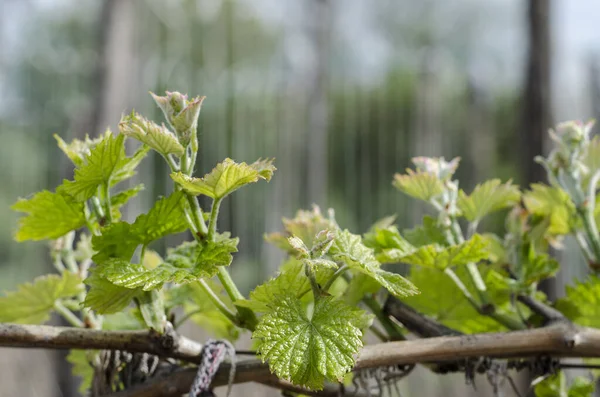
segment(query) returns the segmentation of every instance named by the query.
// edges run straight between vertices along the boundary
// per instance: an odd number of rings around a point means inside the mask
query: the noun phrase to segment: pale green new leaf
[[[122,191],[116,194],[111,197],[111,206],[116,208],[120,207],[124,205],[132,198],[136,196],[141,191],[146,187],[142,184],[138,184],[132,188]]]
[[[362,346],[363,329],[369,325],[371,317],[361,310],[350,306],[339,300],[329,297],[319,299],[315,304],[312,318],[308,317],[305,309],[299,300],[288,297],[272,304],[271,310],[261,318],[252,337],[258,340],[258,351],[264,361],[268,361],[270,368],[278,377],[312,389],[322,389],[325,378],[334,381],[340,381],[352,368],[355,362],[354,357]]]
[[[531,190],[524,193],[523,200],[528,211],[536,215],[548,218],[550,222],[548,229],[548,234],[557,235],[568,234],[571,230],[574,219],[576,219],[574,206],[566,192],[558,188],[540,184],[531,184]]]
[[[66,359],[72,366],[72,374],[80,378],[81,382],[79,389],[79,392],[84,396],[86,392],[91,386],[94,374],[94,370],[91,364],[94,362],[94,357],[97,353],[97,351],[87,350],[71,350],[66,358]]]
[[[489,258],[490,254],[488,250],[488,240],[476,233],[471,239],[460,244],[447,247],[443,247],[436,244],[432,244],[419,247],[417,250],[410,254],[401,258],[400,261],[407,264],[433,268],[443,270],[448,267],[465,265],[471,262],[477,262],[481,260]]]
[[[502,185],[500,179],[493,179],[476,186],[471,195],[467,195],[463,190],[460,190],[457,204],[463,216],[470,222],[478,221],[490,213],[512,206],[519,202],[520,198],[520,192],[517,186],[512,185],[510,181]]]
[[[360,236],[352,234],[347,230],[339,231],[331,249],[330,254],[334,260],[344,262],[351,268],[363,273],[373,278],[394,295],[398,297],[402,297],[418,293],[418,289],[411,283],[402,276],[382,270],[375,256],[373,249],[366,247],[362,242]]]
[[[135,289],[131,289],[119,286],[114,284],[97,274],[97,271],[93,271],[84,281],[90,288],[86,295],[84,306],[92,309],[101,314],[117,313],[126,308],[135,297],[142,293],[141,288]]]
[[[79,229],[85,224],[84,207],[82,203],[77,203],[70,197],[57,193],[53,193],[45,190],[35,194],[31,199],[19,199],[11,208],[16,211],[23,212],[27,214],[19,220],[19,227],[15,235],[16,241],[51,239],[56,239],[64,235],[73,230]]]
[[[253,168],[258,172],[260,177],[264,179],[268,182],[271,180],[273,174],[276,169],[277,168],[273,165],[274,159],[260,159],[249,165]]]
[[[444,246],[448,244],[446,238],[444,231],[435,218],[427,215],[423,217],[422,225],[414,227],[413,229],[404,229],[402,233],[403,236],[406,241],[416,247],[431,244],[436,244]]]
[[[571,320],[581,325],[591,327],[600,328],[600,277],[596,276],[589,276],[589,278],[583,282],[577,282],[573,285],[566,286],[566,297],[561,299],[557,303],[557,308]]]
[[[61,275],[52,274],[38,277],[31,283],[25,283],[18,286],[16,291],[8,292],[4,297],[0,297],[0,322],[7,322],[29,324],[40,324],[49,320],[50,314],[54,307],[56,301],[65,298],[72,298],[82,291],[83,286],[79,276],[68,272],[66,272]]]
[[[126,157],[122,159],[113,175],[112,176],[110,182],[111,187],[126,179],[133,177],[136,173],[136,169],[143,159],[146,157],[150,150],[150,146],[143,145],[130,157]]]
[[[95,146],[85,158],[86,162],[75,170],[75,174],[74,181],[64,181],[59,190],[73,197],[77,200],[82,202],[89,199],[96,194],[99,186],[103,184],[109,184],[112,176],[116,171],[125,157],[124,141],[125,136],[121,135],[115,136],[111,134],[107,134],[102,141]]]
[[[163,125],[161,126],[149,120],[134,112],[129,115],[122,117],[119,127],[120,132],[128,137],[132,137],[147,145],[164,156],[171,154],[178,156],[183,156],[185,149],[179,142],[176,136]]]
[[[140,295],[136,296],[135,301],[142,317],[147,326],[161,333],[163,332],[167,321],[165,312],[164,301],[161,291],[152,290],[154,291],[143,291]]]
[[[167,302],[167,307],[183,306],[186,315],[191,315],[190,319],[206,331],[211,337],[218,338],[225,338],[231,341],[236,340],[239,336],[239,330],[234,323],[219,310],[210,298],[204,288],[195,282],[167,290],[168,297]],[[221,284],[209,280],[205,280],[205,284],[218,296],[225,305],[235,312],[235,308]]]
[[[406,241],[400,234],[398,230],[395,226],[390,226],[384,229],[379,229],[368,234],[364,241],[366,246],[374,249],[376,259],[381,263],[398,263],[399,259],[410,253],[415,251],[415,247]]]
[[[422,171],[414,172],[413,170],[407,169],[407,174],[396,174],[394,177],[393,185],[402,192],[414,198],[425,201],[429,201],[433,198],[443,193],[444,189],[443,182],[438,177],[431,173]]]
[[[216,166],[210,173],[201,178],[196,178],[185,175],[182,173],[172,173],[171,176],[175,182],[182,186],[188,192],[195,195],[203,194],[214,199],[221,199],[236,190],[245,185],[256,182],[260,179],[264,179],[269,180],[274,169],[272,165],[265,165],[265,161],[261,161],[252,165],[244,163],[237,163],[228,158]]]
[[[592,397],[594,390],[594,383],[592,380],[579,376],[574,378],[569,386],[565,375],[563,371],[560,371],[537,384],[534,389],[536,397]]]
[[[91,140],[87,134],[84,140],[74,139],[70,143],[66,143],[61,137],[54,133],[54,135],[59,147],[75,165],[79,167],[84,164],[85,157],[89,155],[90,151],[108,135],[111,133],[108,129],[103,136],[101,134],[98,138]]]
[[[409,280],[419,287],[421,294],[403,298],[402,302],[422,313],[429,316],[447,326],[456,330],[466,333],[493,332],[506,330],[505,328],[490,317],[479,314],[465,298],[459,289],[445,273],[437,269],[421,267],[412,267],[410,273]],[[455,270],[459,278],[469,287],[469,277],[465,267],[459,267]],[[498,305],[505,304],[512,310],[508,297],[501,299],[493,299]],[[470,291],[474,293],[474,287]]]

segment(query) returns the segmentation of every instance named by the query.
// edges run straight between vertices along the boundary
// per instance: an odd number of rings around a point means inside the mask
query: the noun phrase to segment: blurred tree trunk
[[[543,167],[533,161],[534,157],[544,152],[544,139],[548,130],[552,125],[551,82],[551,49],[550,22],[551,0],[529,0],[527,12],[528,52],[525,88],[523,96],[523,107],[521,139],[521,155],[522,187],[527,187],[532,183],[546,181],[546,176]],[[546,293],[549,299],[555,299],[557,295],[557,281],[554,277],[539,284],[539,289]],[[533,396],[533,391],[528,394]]]
[[[533,161],[534,157],[543,153],[544,139],[548,129],[552,127],[551,84],[551,64],[550,12],[551,4],[550,0],[528,0],[528,40],[529,44],[525,88],[523,97],[522,142],[522,161],[523,179],[524,185],[545,180],[545,170]]]

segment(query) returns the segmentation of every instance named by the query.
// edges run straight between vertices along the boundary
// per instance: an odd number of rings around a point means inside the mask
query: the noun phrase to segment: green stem
[[[75,327],[83,328],[84,324],[76,315],[64,306],[61,302],[57,300],[54,304],[54,309],[70,324]]]
[[[231,311],[214,291],[210,287],[204,279],[199,279],[199,284],[208,295],[211,301],[218,309],[225,316],[236,325],[240,325],[239,320],[234,312]]]
[[[324,286],[323,289],[324,291],[328,291],[329,289],[338,277],[343,274],[347,269],[348,271],[348,265],[344,264],[338,268],[335,272],[328,280]]]
[[[102,185],[105,204],[106,209],[105,210],[105,214],[108,224],[112,223],[111,203],[110,188],[109,183],[107,182]]]
[[[310,265],[305,263],[304,265],[305,273],[310,282],[311,288],[313,292],[314,299],[315,303],[321,296],[321,291],[316,279],[316,277],[310,266]]]
[[[147,247],[147,244],[143,244],[142,247],[140,255],[140,260],[139,262],[142,266],[144,262],[144,259]]]
[[[222,200],[222,198],[215,198],[212,205],[208,228],[208,232],[207,237],[209,240],[213,240],[216,232],[216,229],[219,211]]]
[[[525,327],[520,321],[508,315],[502,313],[498,313],[493,306],[491,307],[492,311],[488,312],[482,310],[482,307],[472,295],[462,281],[451,268],[446,268],[444,273],[450,277],[472,306],[478,313],[482,314],[494,319],[499,323],[512,330],[524,329]]]
[[[482,306],[489,305],[491,301],[488,295],[486,285],[475,263],[471,262],[466,265],[469,276],[475,287],[477,294]],[[456,217],[450,217],[451,225],[451,230],[455,240],[458,244],[462,244],[465,240],[461,228]]]
[[[208,230],[204,218],[202,210],[200,206],[196,197],[192,194],[186,193],[186,198],[190,206],[192,213],[192,218],[195,224],[197,229],[203,236],[207,236]]]
[[[194,315],[202,313],[204,311],[201,309],[198,309],[191,311],[186,314],[178,321],[174,325],[175,330],[177,330],[179,328]]]
[[[393,322],[390,318],[383,313],[381,306],[373,296],[365,295],[362,300],[365,304],[376,317],[384,328],[389,336],[391,340],[404,340],[405,338],[401,331],[398,325]]]
[[[578,211],[583,222],[588,241],[593,253],[594,259],[596,263],[600,262],[600,238],[598,238],[598,231],[593,214],[593,207],[591,212],[588,208],[579,208]]]

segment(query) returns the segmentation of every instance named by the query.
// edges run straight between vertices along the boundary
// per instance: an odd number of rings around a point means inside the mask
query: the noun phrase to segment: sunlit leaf
[[[330,254],[334,260],[346,263],[350,268],[363,273],[374,279],[395,296],[402,297],[418,293],[417,288],[402,276],[382,270],[375,256],[373,249],[366,247],[362,242],[360,236],[352,234],[347,230],[339,231],[331,249]]]
[[[414,172],[413,170],[407,169],[407,174],[396,174],[394,177],[393,185],[402,192],[414,198],[419,199],[424,201],[428,201],[437,196],[443,193],[444,189],[443,182],[432,173],[422,171]]]
[[[417,226],[412,229],[407,229],[403,230],[402,234],[405,240],[416,247],[431,244],[447,245],[446,237],[442,228],[438,223],[438,221],[432,217],[427,215],[423,217],[422,225]]]
[[[401,258],[402,262],[407,264],[443,270],[448,267],[465,265],[471,262],[477,262],[483,259],[489,258],[490,254],[488,248],[488,240],[480,235],[476,234],[470,239],[460,244],[447,247],[443,247],[436,244],[432,244],[419,247],[416,251]]]
[[[80,277],[68,272],[66,272],[61,275],[52,274],[38,277],[31,283],[26,283],[19,285],[15,291],[9,292],[4,296],[0,298],[0,322],[6,322],[30,324],[40,324],[49,320],[51,311],[53,311],[54,307],[56,301],[63,298],[72,298],[81,292],[83,287]]]
[[[352,368],[355,361],[354,357],[362,346],[362,330],[370,324],[371,317],[361,310],[347,305],[342,301],[329,297],[320,299],[315,303],[314,310],[310,319],[305,309],[298,300],[289,297],[273,303],[271,310],[261,318],[252,336],[259,341],[258,351],[264,361],[268,361],[271,369],[279,377],[290,381],[295,384],[305,386],[311,389],[322,389],[326,378],[333,381],[340,381]]]
[[[172,173],[171,176],[175,182],[182,186],[188,192],[197,195],[202,194],[210,197],[214,199],[221,199],[236,190],[245,185],[256,182],[260,179],[264,179],[269,180],[275,168],[267,161],[262,161],[249,165],[245,163],[237,163],[228,158],[216,166],[210,173],[201,178],[196,178],[188,176],[182,173]]]
[[[549,218],[550,224],[548,230],[549,234],[568,234],[572,228],[572,223],[575,218],[575,210],[574,206],[566,192],[560,189],[540,184],[531,184],[531,190],[524,193],[523,200],[528,211],[536,215]]]
[[[520,199],[520,192],[517,186],[512,185],[510,181],[504,184],[498,179],[493,179],[476,186],[471,194],[467,195],[460,189],[457,204],[463,216],[470,222],[478,221],[490,213],[512,206],[518,203]]]
[[[557,308],[571,320],[581,325],[591,327],[600,328],[600,277],[593,275],[586,280],[566,287],[566,294],[565,298],[559,299],[557,303]]]
[[[134,138],[147,145],[164,156],[171,154],[178,156],[182,156],[185,150],[174,134],[163,125],[162,126],[148,120],[133,111],[130,115],[123,116],[119,124],[119,130],[123,135]]]
[[[108,133],[90,152],[85,158],[84,164],[77,168],[76,167],[74,181],[64,181],[58,190],[67,194],[79,201],[84,201],[95,195],[100,185],[110,183],[111,178],[122,164],[125,157],[124,141],[125,137],[122,135],[114,136]]]
[[[27,214],[19,220],[19,227],[15,235],[16,241],[51,239],[55,239],[81,227],[85,224],[84,207],[82,203],[77,203],[70,197],[57,193],[53,193],[45,190],[35,194],[31,199],[19,199],[11,208],[16,211],[23,212]]]

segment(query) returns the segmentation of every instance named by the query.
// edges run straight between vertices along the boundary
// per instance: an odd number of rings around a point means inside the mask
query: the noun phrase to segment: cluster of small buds
[[[204,97],[196,97],[189,100],[187,96],[178,92],[167,92],[165,96],[158,96],[151,92],[152,97],[163,112],[167,120],[174,130],[180,143],[186,148],[196,133],[198,119]]]
[[[434,175],[443,181],[450,179],[455,172],[458,167],[460,161],[460,157],[457,157],[448,162],[444,157],[435,158],[431,157],[414,157],[412,160],[415,165],[417,170],[430,173]]]
[[[550,183],[564,189],[570,196],[576,205],[582,205],[585,201],[585,196],[582,190],[582,181],[589,172],[589,170],[585,163],[586,150],[589,144],[591,132],[594,125],[593,121],[585,123],[578,121],[571,121],[558,124],[555,130],[549,130],[550,138],[555,142],[555,146],[547,158],[539,156],[534,159],[546,169]]]

